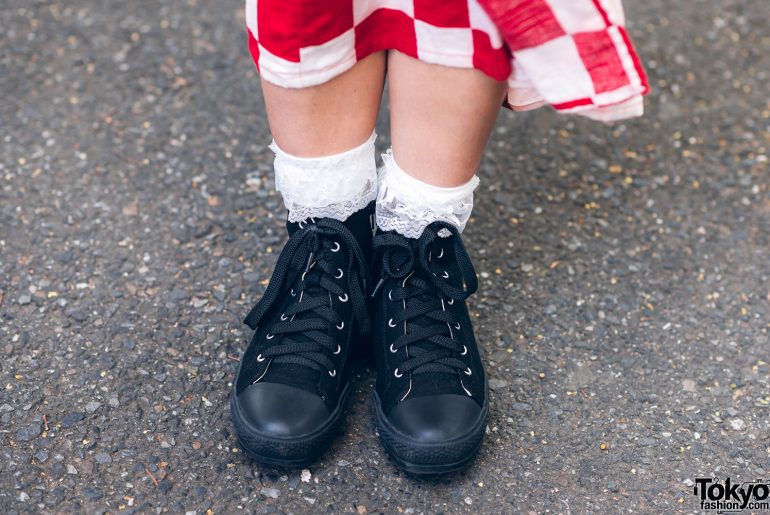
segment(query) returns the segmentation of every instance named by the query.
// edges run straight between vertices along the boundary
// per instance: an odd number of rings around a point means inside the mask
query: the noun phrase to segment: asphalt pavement
[[[475,212],[463,236],[479,275],[480,289],[469,303],[491,385],[491,419],[478,462],[468,471],[443,478],[417,479],[397,471],[381,449],[371,417],[372,370],[360,369],[345,431],[319,464],[297,471],[261,467],[247,459],[237,443],[229,419],[229,385],[249,332],[240,321],[264,289],[285,238],[283,205],[274,190],[267,128],[257,75],[248,56],[241,3],[209,0],[67,2],[6,0],[0,12],[0,510],[4,513],[313,513],[660,513],[701,511],[692,487],[698,477],[751,481],[770,478],[770,104],[770,4],[763,0],[626,2],[630,28],[653,85],[645,117],[609,126],[558,115],[547,109],[521,114],[502,111],[481,170]],[[379,145],[387,146],[387,113],[382,113]]]

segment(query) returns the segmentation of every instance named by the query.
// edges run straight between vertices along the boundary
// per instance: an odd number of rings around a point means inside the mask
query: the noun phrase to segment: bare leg
[[[276,143],[285,152],[300,157],[319,157],[340,153],[360,145],[370,137],[374,129],[382,95],[385,71],[385,52],[378,52],[360,61],[345,73],[323,84],[309,88],[289,89],[276,86],[263,80],[262,85],[269,124]]]
[[[374,293],[378,307],[373,322],[375,328],[397,327],[401,337],[385,330],[374,331],[378,377],[388,377],[389,381],[378,381],[376,398],[377,428],[384,442],[399,442],[385,447],[399,465],[411,472],[432,474],[458,470],[458,463],[470,463],[479,447],[466,442],[481,442],[485,431],[488,401],[482,364],[471,330],[465,300],[477,287],[475,273],[459,235],[470,217],[477,180],[473,178],[500,106],[504,86],[478,71],[429,65],[392,51],[388,64],[393,155],[385,157],[385,167],[380,177],[376,215],[378,227],[387,234],[375,236],[375,276],[383,278]],[[402,259],[399,269],[393,266],[386,254],[391,249],[413,249],[411,259]],[[441,447],[441,457],[434,451]]]
[[[400,168],[417,179],[435,186],[452,187],[466,183],[474,174],[478,166],[505,93],[505,83],[495,81],[478,70],[447,67],[422,62],[391,50],[388,59],[388,77],[393,155]]]
[[[245,450],[254,458],[273,465],[296,467],[313,461],[329,443],[342,417],[350,361],[348,357],[356,337],[350,328],[365,325],[367,270],[362,257],[371,243],[369,203],[376,198],[377,177],[372,134],[379,107],[384,80],[384,52],[361,61],[345,74],[314,88],[286,89],[262,82],[270,126],[275,140],[275,183],[288,211],[291,237],[281,253],[266,293],[245,320],[256,332],[242,358],[232,398],[234,423]],[[356,217],[346,228],[338,223]],[[306,266],[300,278],[292,272]]]

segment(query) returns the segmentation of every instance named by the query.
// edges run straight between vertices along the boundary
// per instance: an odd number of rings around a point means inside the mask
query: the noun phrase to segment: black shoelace
[[[467,366],[459,356],[467,355],[468,349],[454,337],[453,331],[459,330],[459,322],[450,310],[445,309],[447,303],[451,305],[456,300],[464,300],[477,290],[477,278],[470,259],[454,226],[441,222],[436,222],[427,227],[419,239],[411,241],[400,235],[391,233],[377,235],[374,240],[374,252],[382,256],[382,277],[371,296],[389,279],[395,279],[386,294],[389,301],[402,301],[401,306],[407,306],[387,322],[392,327],[404,323],[405,333],[394,340],[389,347],[391,353],[408,346],[408,358],[394,371],[397,377],[410,371],[413,375],[429,372],[450,373],[469,372]],[[437,239],[444,240],[444,245],[451,244],[461,276],[453,285],[449,280],[448,273],[429,255]],[[438,234],[446,228],[452,235],[443,239]]]
[[[243,322],[256,331],[261,320],[276,301],[280,301],[288,294],[299,297],[298,302],[292,303],[270,328],[266,338],[274,341],[258,355],[258,360],[271,359],[277,362],[298,364],[337,375],[330,354],[340,354],[341,347],[328,333],[333,324],[340,330],[345,326],[341,316],[332,306],[331,295],[337,296],[341,302],[351,302],[352,311],[362,333],[368,334],[370,325],[365,296],[365,279],[368,273],[368,268],[359,246],[350,230],[340,222],[332,219],[323,219],[294,233],[289,239],[279,257],[269,284],[262,298],[252,309]],[[349,256],[346,271],[331,264],[328,259],[330,253],[339,251],[343,244]],[[347,274],[347,278],[343,283],[348,289],[343,288],[340,279]]]

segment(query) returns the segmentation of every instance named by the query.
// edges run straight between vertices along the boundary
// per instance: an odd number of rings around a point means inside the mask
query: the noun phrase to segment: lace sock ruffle
[[[373,133],[367,141],[358,147],[339,154],[315,158],[303,158],[290,155],[281,150],[273,140],[269,148],[275,153],[274,165],[276,190],[280,192],[288,212],[288,221],[297,222],[310,218],[331,218],[344,222],[350,215],[363,208],[376,198],[377,186],[377,175],[374,143],[377,133]]]
[[[473,192],[480,182],[475,174],[467,183],[456,187],[447,188],[430,185],[409,175],[398,166],[393,157],[391,149],[382,156],[384,164],[379,173],[376,212],[377,226],[384,231],[394,231],[409,238],[418,238],[429,224],[436,221],[444,221],[455,225],[461,233],[471,214],[473,206]]]

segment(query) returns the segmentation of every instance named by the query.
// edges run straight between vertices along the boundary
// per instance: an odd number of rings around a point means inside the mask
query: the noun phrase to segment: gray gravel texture
[[[480,173],[477,207],[464,236],[480,277],[480,291],[469,303],[490,375],[492,408],[487,437],[477,464],[465,473],[437,479],[415,479],[397,471],[379,446],[370,414],[371,370],[360,370],[345,432],[322,461],[302,472],[264,468],[248,460],[237,444],[229,422],[229,384],[248,333],[240,320],[264,289],[284,239],[283,208],[271,178],[271,155],[258,78],[248,56],[240,3],[209,0],[60,2],[7,0],[0,11],[0,302],[0,508],[1,512],[336,513],[522,513],[693,512],[698,509],[690,484],[697,475],[747,480],[770,477],[770,183],[767,160],[769,137],[770,4],[764,1],[627,2],[631,29],[654,85],[645,118],[608,126],[540,111],[523,114],[502,112]],[[389,132],[385,114],[378,132]]]

